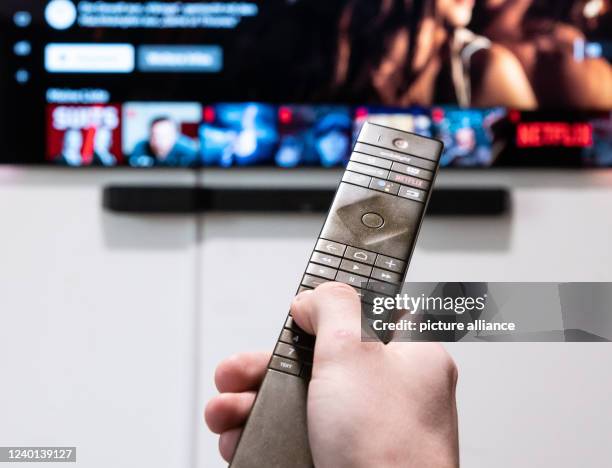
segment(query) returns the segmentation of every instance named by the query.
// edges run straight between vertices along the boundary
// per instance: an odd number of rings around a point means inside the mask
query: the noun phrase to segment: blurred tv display
[[[494,125],[506,117],[506,112],[504,108],[484,109],[464,109],[439,107],[432,109],[433,135],[444,143],[445,149],[440,162],[442,167],[489,167],[494,164],[496,156],[493,149],[495,139],[493,129]]]
[[[119,105],[110,104],[95,106],[73,105],[52,105],[47,107],[47,141],[46,156],[47,160],[55,164],[77,167],[82,166],[113,166],[124,162],[123,154],[121,150],[121,110]]]
[[[221,104],[213,106],[207,106],[204,121],[199,130],[202,163],[207,166],[216,166],[225,167],[270,164],[278,139],[277,119],[274,107],[269,105],[253,103],[243,104]]]
[[[351,108],[341,106],[329,106],[285,105],[278,108],[279,125],[279,144],[275,153],[274,162],[280,167],[312,166],[331,167],[344,165],[348,160],[352,143],[352,136],[353,122]]]
[[[134,167],[191,167],[199,165],[199,148],[197,131],[202,115],[202,106],[197,103],[165,103],[143,102],[128,102],[123,107],[123,131],[122,150],[128,165]]]
[[[366,118],[443,140],[447,146],[443,162],[446,167],[611,167],[610,116],[612,105],[612,0],[326,0],[210,1],[4,0],[0,6],[0,136],[5,143],[0,163],[62,165],[72,167],[236,167],[240,166],[333,167],[344,164],[352,137]]]

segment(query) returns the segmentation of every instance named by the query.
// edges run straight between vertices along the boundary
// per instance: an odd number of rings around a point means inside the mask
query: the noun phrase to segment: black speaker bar
[[[299,212],[314,213],[327,213],[336,190],[327,189],[213,188],[201,188],[174,186],[135,186],[108,186],[103,189],[103,207],[111,212],[141,214],[187,214],[213,212],[248,212],[289,213]],[[426,214],[437,216],[498,216],[509,212],[511,205],[510,192],[504,188],[457,188],[435,188]]]

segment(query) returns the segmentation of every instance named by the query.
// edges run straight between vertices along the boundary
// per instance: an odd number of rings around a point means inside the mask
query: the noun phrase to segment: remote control
[[[403,282],[435,179],[443,146],[440,141],[366,122],[359,135],[348,164],[298,290],[311,289],[327,281],[345,282],[361,290],[364,286],[384,294],[395,294]],[[282,330],[267,371],[244,429],[231,464],[232,468],[311,468],[313,464],[308,442],[306,408],[307,393],[312,365],[315,338],[301,331],[289,315]]]

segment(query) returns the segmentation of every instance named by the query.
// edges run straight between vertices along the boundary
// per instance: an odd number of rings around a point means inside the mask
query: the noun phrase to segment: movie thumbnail
[[[122,163],[123,159],[121,151],[121,111],[119,105],[48,105],[47,110],[47,133],[46,156],[48,160],[58,164],[75,167],[90,166],[114,166]]]
[[[247,103],[239,104],[221,104],[206,106],[204,110],[204,121],[199,130],[202,162],[207,166],[229,167],[234,166],[265,165],[272,163],[278,140],[276,107],[267,104]]]
[[[351,130],[353,125],[350,108],[342,106],[324,106],[289,105],[279,107],[278,111],[279,131],[279,145],[274,158],[276,165],[280,167],[313,166],[328,167],[341,166],[345,164],[350,156],[351,144]]]
[[[368,107],[358,107],[355,111],[355,125],[354,134],[356,139],[359,132],[365,121],[384,126],[397,129],[427,137],[432,137],[432,124],[429,109],[417,107],[402,108],[374,106]]]
[[[445,147],[440,163],[441,167],[490,167],[495,161],[495,156],[493,152],[494,130],[494,125],[506,116],[506,110],[501,108],[485,109],[463,109],[452,107],[436,107],[431,110],[431,116],[433,124],[433,136],[443,142]]]
[[[197,103],[176,103],[158,102],[154,103],[136,102],[127,102],[123,108],[123,150],[128,164],[133,167],[192,167],[199,164],[199,145],[197,136],[198,126],[202,118],[202,106]]]

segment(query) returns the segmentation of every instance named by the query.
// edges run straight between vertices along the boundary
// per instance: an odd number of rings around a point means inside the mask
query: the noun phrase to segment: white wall
[[[1,169],[0,174],[0,346],[0,440],[3,445],[78,445],[80,467],[225,467],[216,452],[216,438],[206,431],[200,415],[206,400],[214,394],[212,378],[215,362],[239,350],[271,349],[324,217],[317,215],[277,215],[131,216],[103,213],[100,202],[101,186],[106,182],[194,183],[194,173],[99,171],[84,172]],[[612,449],[605,439],[611,433],[612,349],[606,344],[458,344],[449,347],[460,368],[459,402],[463,466],[478,468],[608,466]],[[411,279],[426,281],[612,281],[612,249],[608,248],[612,225],[612,173],[517,172],[492,174],[444,173],[440,184],[514,185],[514,213],[501,219],[426,219],[410,271]],[[316,179],[320,185],[334,184],[336,174]],[[205,174],[206,181],[221,182],[222,176]],[[284,173],[281,182],[301,176]],[[105,449],[114,445],[116,456]]]

